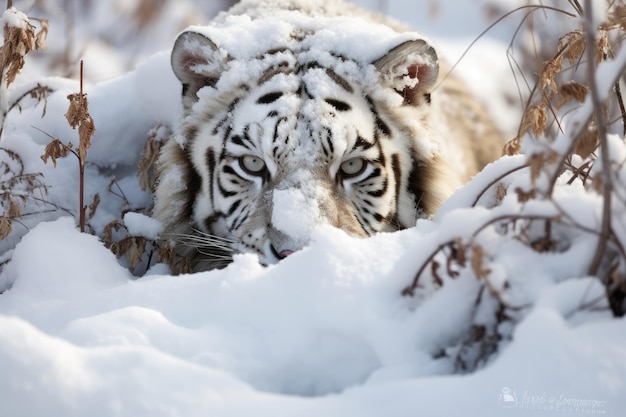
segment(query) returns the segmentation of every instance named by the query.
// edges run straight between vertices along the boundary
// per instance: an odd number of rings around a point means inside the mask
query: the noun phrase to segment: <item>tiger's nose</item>
[[[279,259],[280,260],[284,259],[289,256],[296,252],[294,251],[296,250],[285,249],[277,250],[275,246],[271,243],[271,250],[275,257]]]

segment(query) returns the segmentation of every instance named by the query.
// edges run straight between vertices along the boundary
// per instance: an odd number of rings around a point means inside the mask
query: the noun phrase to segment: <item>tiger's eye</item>
[[[266,164],[262,159],[257,157],[253,155],[246,155],[239,158],[239,163],[242,169],[248,174],[258,176],[263,174],[266,168]]]
[[[353,158],[343,162],[340,166],[340,171],[344,178],[350,178],[355,177],[359,175],[364,171],[367,166],[367,164],[365,160],[361,158]]]

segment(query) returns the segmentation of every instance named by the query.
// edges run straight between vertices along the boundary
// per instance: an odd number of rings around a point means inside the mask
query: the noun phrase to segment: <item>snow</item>
[[[311,231],[315,225],[316,220],[319,218],[318,208],[314,205],[310,204],[311,199],[306,197],[304,192],[300,189],[291,188],[287,189],[278,189],[273,192],[273,199],[272,224],[280,231],[298,240],[302,240],[306,241],[307,237],[311,235]],[[305,219],[310,219],[310,222]]]
[[[127,212],[123,218],[124,224],[131,236],[141,236],[150,239],[157,239],[160,234],[163,230],[163,226],[157,220],[143,214],[134,212]]]
[[[527,395],[607,401],[600,409],[613,416],[623,402],[623,373],[626,369],[624,321],[610,319],[606,314],[571,324],[566,318],[582,298],[598,296],[599,287],[591,278],[549,286],[523,322],[515,330],[513,341],[488,368],[468,376],[451,376],[445,359],[433,360],[428,353],[454,339],[470,316],[477,284],[476,279],[458,279],[414,311],[400,295],[397,286],[411,277],[406,263],[423,240],[413,231],[375,237],[372,242],[353,240],[336,229],[320,230],[315,244],[274,266],[263,269],[251,255],[239,256],[227,270],[179,277],[155,276],[134,280],[93,237],[78,233],[70,220],[66,218],[39,225],[18,244],[9,273],[15,280],[14,287],[0,298],[0,363],[12,378],[0,378],[5,415],[36,415],[44,409],[48,415],[137,415],[244,415],[272,413],[278,415],[379,415],[387,408],[392,415],[409,415],[417,407],[433,415],[451,415],[469,407],[488,415],[503,415],[497,398],[505,386],[514,390],[522,415],[534,415],[537,403],[524,412],[521,406]],[[445,399],[455,393],[455,402]],[[47,239],[62,235],[52,243]]]
[[[358,240],[334,228],[298,223],[298,214],[317,210],[306,206],[304,194],[276,192],[273,203],[287,214],[275,219],[275,226],[296,236],[303,228],[314,229],[312,243],[277,264],[263,267],[254,255],[239,255],[223,270],[171,277],[163,265],[153,266],[148,275],[138,278],[125,269],[102,241],[103,230],[109,221],[122,218],[129,235],[155,239],[162,227],[141,211],[150,205],[150,195],[139,188],[136,167],[154,125],[175,126],[181,115],[180,88],[169,68],[169,52],[160,52],[139,62],[135,70],[107,80],[96,80],[85,85],[97,130],[88,154],[86,201],[91,201],[97,192],[102,200],[90,223],[98,237],[78,232],[72,213],[77,213],[78,163],[72,155],[58,161],[56,168],[40,160],[50,136],[77,144],[77,134],[66,125],[67,95],[77,91],[78,83],[59,78],[19,78],[10,93],[16,98],[39,82],[52,87],[43,117],[43,104],[28,98],[20,110],[9,113],[1,145],[20,154],[25,172],[41,173],[47,186],[46,202],[28,201],[23,209],[45,212],[38,217],[26,217],[0,245],[0,253],[12,255],[0,274],[0,416],[270,416],[453,416],[471,414],[487,416],[535,416],[622,415],[626,405],[626,321],[609,314],[602,284],[586,273],[597,237],[584,231],[554,230],[568,237],[569,246],[558,252],[536,252],[513,234],[524,222],[509,223],[510,233],[504,233],[491,223],[502,216],[564,215],[588,228],[598,228],[601,199],[589,195],[580,184],[561,179],[554,194],[563,212],[545,202],[521,205],[514,190],[529,187],[525,156],[505,157],[489,166],[445,203],[433,220],[419,220],[415,228]],[[389,2],[392,14],[428,28],[439,22],[433,38],[456,54],[484,25],[474,3],[441,2],[438,17],[426,24],[427,13],[415,11],[415,2]],[[501,38],[492,38],[458,70],[501,113],[503,126],[513,126],[517,114],[495,92],[507,63]],[[447,244],[462,237],[469,264],[484,249],[483,267],[491,273],[477,280],[470,266],[451,265],[458,275],[437,284],[430,266],[417,278],[418,268],[431,257],[445,270]],[[497,351],[481,368],[460,374],[455,358],[470,361],[476,349],[463,353],[464,342],[473,327],[480,325],[498,334]],[[247,55],[273,35],[286,29],[277,24],[270,33],[250,31],[250,50],[227,48]],[[500,300],[483,295],[491,290],[501,294],[511,320],[494,321]],[[389,38],[372,32],[379,46],[367,50],[366,41],[352,52],[374,56]],[[237,45],[246,39],[233,21],[231,33],[224,33],[223,42]],[[494,178],[515,170],[502,184],[508,194],[499,196],[495,186],[483,192]],[[620,137],[611,136],[611,152],[616,162],[625,153]],[[101,1],[101,19],[93,30],[109,29],[111,14]],[[420,284],[412,298],[401,294],[416,278]],[[184,186],[174,174],[167,178],[173,192]],[[615,230],[623,234],[625,217],[616,217]],[[476,57],[495,61],[477,67]],[[7,161],[11,172],[19,170],[17,161]],[[342,32],[324,34],[329,42]],[[554,143],[555,149],[567,140],[563,136]],[[375,1],[359,2],[375,8]]]
[[[18,11],[16,8],[12,7],[6,9],[3,13],[2,18],[3,26],[5,25],[10,27],[22,29],[26,29],[27,27],[28,18],[25,13]]]

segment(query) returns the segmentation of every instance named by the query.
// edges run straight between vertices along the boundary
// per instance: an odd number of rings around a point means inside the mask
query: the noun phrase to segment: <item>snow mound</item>
[[[93,237],[80,234],[67,218],[37,226],[16,249],[15,258],[7,272],[17,280],[0,298],[0,365],[11,378],[0,378],[0,391],[5,399],[0,407],[4,415],[171,415],[339,415],[344,416],[411,415],[416,405],[430,415],[455,415],[469,408],[488,416],[501,416],[507,407],[516,406],[516,415],[539,415],[553,411],[615,414],[624,404],[626,361],[626,321],[612,319],[605,313],[581,313],[571,318],[572,301],[598,294],[599,288],[592,278],[544,285],[538,304],[514,331],[511,342],[488,368],[469,376],[449,375],[453,365],[448,357],[431,354],[452,343],[469,323],[479,283],[473,277],[463,276],[445,286],[415,310],[414,299],[400,296],[401,288],[412,278],[415,255],[432,237],[414,230],[357,241],[334,229],[319,229],[312,245],[270,268],[261,267],[252,255],[240,256],[225,270],[182,276],[150,276],[135,281]],[[444,400],[455,392],[455,401]]]

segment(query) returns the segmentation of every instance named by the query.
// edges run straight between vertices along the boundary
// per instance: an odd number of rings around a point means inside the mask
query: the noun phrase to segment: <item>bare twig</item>
[[[618,104],[620,111],[623,127],[623,135],[626,136],[626,108],[621,90],[620,81],[616,81],[614,89],[616,94]]]
[[[588,78],[590,94],[594,110],[598,135],[600,143],[600,149],[602,165],[602,170],[601,174],[602,180],[603,203],[602,222],[600,234],[594,255],[589,268],[589,275],[596,275],[599,269],[609,239],[611,235],[611,216],[612,178],[610,170],[611,163],[609,154],[607,133],[608,129],[605,116],[603,112],[603,102],[600,97],[599,89],[596,77],[595,63],[595,48],[588,47],[586,51],[588,63]],[[591,0],[585,0],[585,36],[587,45],[596,45],[596,29],[594,25],[592,4]]]
[[[482,189],[475,199],[471,206],[474,207],[478,204],[479,201],[482,197],[490,188],[510,175],[525,168],[529,167],[529,163],[525,163],[515,167],[507,171],[501,175],[493,179],[487,186]]]
[[[490,219],[475,229],[472,234],[470,240],[470,245],[472,244],[479,234],[483,232],[486,228],[500,222],[506,221],[515,222],[519,220],[538,221],[560,221],[560,215],[542,215],[504,214]],[[420,277],[426,269],[433,261],[436,255],[441,252],[444,248],[458,244],[458,238],[447,241],[437,246],[426,258],[416,273],[413,282],[402,291],[402,296],[413,296],[415,289],[417,289]]]
[[[84,187],[85,165],[84,155],[83,157],[79,157],[79,221],[80,229],[84,234],[85,226],[85,212],[86,208],[84,202]],[[83,92],[83,62],[81,59],[80,64],[80,72],[79,76],[80,80],[80,98],[84,97]],[[82,141],[82,137],[78,139]]]
[[[469,45],[461,55],[461,56],[452,66],[448,72],[442,77],[434,88],[435,91],[450,75],[476,43],[494,27],[508,17],[522,10],[528,9],[532,9],[532,11],[541,9],[555,11],[572,17],[576,17],[576,15],[558,8],[542,5],[526,5],[517,8],[506,13],[491,24],[476,37]]]
[[[412,284],[405,288],[402,292],[402,296],[413,296],[415,289],[417,289],[420,277],[429,264],[433,261],[434,257],[442,250],[446,247],[454,243],[454,241],[448,241],[438,246],[426,259],[421,265],[421,266],[415,275]]]

